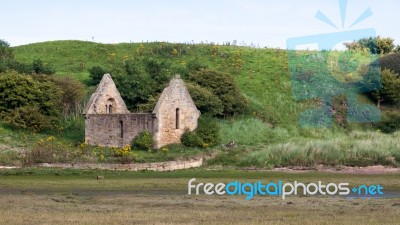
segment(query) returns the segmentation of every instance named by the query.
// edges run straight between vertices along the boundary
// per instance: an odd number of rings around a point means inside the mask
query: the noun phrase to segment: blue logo
[[[345,21],[347,9],[347,0],[339,0],[340,12],[342,22],[341,27],[342,31],[330,33],[291,38],[287,39],[288,56],[288,60],[292,86],[293,97],[297,100],[309,100],[314,101],[315,109],[309,109],[299,115],[299,124],[303,127],[330,127],[333,123],[333,117],[345,119],[349,122],[375,122],[380,120],[380,110],[374,105],[360,103],[358,99],[360,93],[369,92],[381,88],[381,76],[377,56],[361,50],[343,51],[334,50],[335,46],[346,41],[352,41],[376,36],[375,30],[371,28],[354,30],[344,30]],[[373,12],[368,8],[347,28],[351,28],[371,16]],[[315,17],[330,26],[339,30],[338,26],[333,23],[323,12],[318,11]],[[334,104],[334,96],[342,98],[341,105],[345,112],[339,112]],[[317,51],[307,50],[298,51],[296,48],[307,45],[317,46]]]

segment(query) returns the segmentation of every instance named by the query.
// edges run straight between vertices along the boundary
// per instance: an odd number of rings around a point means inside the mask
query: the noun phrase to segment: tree
[[[15,59],[11,48],[10,47],[9,43],[1,39],[0,40],[0,61],[7,61]]]
[[[144,73],[139,63],[135,61],[127,61],[124,66],[125,72],[114,76],[114,80],[119,91],[127,106],[131,110],[136,110],[139,105],[147,102],[150,96],[154,96],[156,92],[156,83],[148,74]]]
[[[97,85],[101,80],[104,74],[106,74],[106,72],[102,67],[98,66],[94,66],[89,69],[89,74],[90,82],[88,82],[92,85]]]
[[[236,84],[234,80],[229,74],[209,69],[205,69],[188,74],[190,81],[199,85],[202,87],[207,89],[220,99],[221,103],[222,101],[223,110],[222,114],[225,116],[231,116],[239,113],[243,113],[247,108],[247,101],[241,93]]]
[[[223,105],[220,99],[209,90],[200,86],[196,84],[187,83],[186,85],[191,96],[196,106],[201,112],[203,114],[207,114],[212,116],[219,115],[223,115],[223,109],[224,111]]]
[[[392,52],[393,51],[395,47],[394,43],[394,39],[390,38],[385,38],[378,36],[376,37],[362,38],[361,40],[345,43],[344,42],[345,47],[349,50],[361,50],[367,49],[369,50],[371,54],[378,54],[385,55]]]
[[[158,62],[157,60],[150,58],[145,63],[145,70],[150,76],[150,77],[156,81],[158,85],[157,90],[159,91],[163,89],[165,84],[169,82],[170,78],[170,74],[171,74],[169,70],[170,66],[167,62],[163,61],[164,62]]]
[[[400,74],[400,53],[392,53],[394,54],[389,54],[379,58],[378,62],[376,62],[376,65],[379,65],[382,70],[384,69],[388,69],[395,72],[396,73]]]
[[[33,77],[29,75],[21,75],[14,71],[0,74],[0,117],[5,122],[23,128],[27,128],[36,131],[42,129],[49,128],[49,124],[56,119],[60,111],[60,104],[59,100],[62,92],[47,76],[37,76]]]
[[[56,76],[58,77],[53,77],[52,81],[62,90],[62,94],[60,99],[62,108],[62,112],[64,116],[66,116],[72,113],[79,113],[82,101],[84,94],[84,87],[82,83],[70,77],[60,77]]]
[[[399,74],[395,73],[392,71],[388,69],[384,69],[381,74],[382,76],[382,88],[373,92],[372,95],[377,101],[377,106],[380,107],[380,102],[385,102],[395,104],[399,104],[400,102],[400,79]]]

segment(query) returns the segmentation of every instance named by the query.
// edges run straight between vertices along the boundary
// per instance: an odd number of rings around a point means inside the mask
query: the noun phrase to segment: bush
[[[79,158],[83,155],[79,148],[74,148],[71,146],[66,144],[59,141],[53,136],[49,136],[48,138],[38,140],[34,145],[32,149],[27,154],[25,160],[25,164],[32,165],[38,163],[47,163],[62,162],[60,163],[70,162]]]
[[[384,69],[381,74],[382,76],[382,88],[378,90],[373,92],[372,95],[378,102],[378,107],[380,103],[381,102],[389,103],[393,104],[397,104],[400,103],[400,79],[399,74],[393,72],[387,69]]]
[[[191,147],[202,147],[204,143],[200,136],[195,132],[194,131],[186,130],[181,137],[181,143],[186,146]]]
[[[388,69],[395,72],[396,73],[400,74],[400,53],[395,53],[393,54],[385,55],[379,59],[379,65],[382,70],[384,69]]]
[[[376,127],[380,130],[385,133],[392,133],[398,130],[400,130],[400,115],[399,115],[395,113],[390,113],[384,117],[381,122],[377,123]]]
[[[37,131],[43,129],[48,128],[50,123],[60,114],[60,102],[61,90],[46,76],[36,76],[22,75],[15,72],[9,72],[0,74],[0,117],[7,123],[23,128],[27,128],[33,131]]]
[[[199,119],[198,123],[198,127],[196,128],[196,132],[199,137],[203,140],[203,147],[211,147],[216,145],[220,142],[219,131],[219,127],[217,123],[211,118],[207,117],[203,117]]]
[[[181,140],[182,144],[189,147],[199,147],[203,148],[212,147],[216,145],[220,142],[219,131],[219,127],[215,121],[211,118],[205,117],[201,117],[198,123],[198,127],[193,131],[186,130],[184,134],[182,135]]]
[[[117,158],[118,156],[118,161],[123,164],[129,164],[135,161],[137,157],[136,155],[131,152],[131,146],[129,145],[124,146],[126,147],[114,149],[114,154]]]
[[[236,84],[234,80],[229,74],[208,69],[204,69],[199,71],[194,72],[189,75],[189,80],[212,92],[213,94],[219,98],[222,103],[223,109],[223,115],[227,116],[231,116],[239,113],[243,113],[247,107],[247,101],[241,93]]]
[[[49,66],[45,64],[39,59],[35,59],[32,64],[32,69],[34,73],[39,74],[51,75],[55,73],[54,69]]]
[[[142,150],[151,150],[151,149],[153,145],[153,137],[151,133],[149,131],[145,130],[145,131],[140,132],[133,140],[132,146],[136,147]]]
[[[52,121],[54,121],[54,119],[46,116],[42,114],[41,113],[37,107],[24,106],[26,107],[21,107],[8,112],[3,116],[3,122],[19,128],[31,130],[31,131],[36,132],[46,129],[52,128]]]
[[[94,66],[90,68],[89,71],[90,84],[93,85],[97,85],[101,80],[104,74],[106,74],[106,72],[102,67],[98,66]]]
[[[200,86],[196,84],[187,83],[186,85],[191,96],[196,106],[201,112],[203,114],[207,114],[212,116],[217,115],[222,115],[223,113],[223,105],[220,99],[209,90]]]
[[[70,77],[54,77],[52,80],[63,92],[61,96],[61,102],[63,115],[66,116],[73,112],[78,113],[79,113],[84,94],[84,87],[82,83]]]

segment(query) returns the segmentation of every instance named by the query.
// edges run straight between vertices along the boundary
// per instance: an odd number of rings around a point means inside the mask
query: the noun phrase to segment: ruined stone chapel
[[[152,113],[133,113],[129,112],[114,82],[109,74],[105,74],[97,87],[96,91],[92,95],[84,111],[85,123],[85,140],[88,144],[113,147],[114,146],[122,147],[131,144],[132,140],[142,131],[147,130],[153,135],[153,147],[157,148],[174,143],[180,143],[180,138],[186,129],[193,130],[196,128],[200,112],[196,107],[182,79],[177,75],[170,81],[169,85],[163,91]]]

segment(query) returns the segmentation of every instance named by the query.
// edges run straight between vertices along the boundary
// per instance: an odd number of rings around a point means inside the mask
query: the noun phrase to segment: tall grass
[[[329,165],[338,165],[359,166],[378,165],[376,164],[400,166],[400,131],[393,134],[385,134],[378,132],[369,132],[353,131],[347,135],[345,134],[340,134],[331,139],[306,140],[290,141],[286,143],[271,145],[263,149],[252,152],[243,158],[239,164],[247,166],[272,167],[293,166],[311,166],[320,164]]]
[[[259,119],[246,117],[241,117],[243,118],[239,118],[232,120],[220,120],[219,123],[220,131],[220,135],[222,143],[227,143],[230,141],[234,141],[240,145],[252,145],[267,142],[272,136],[272,129],[265,123]]]

